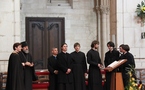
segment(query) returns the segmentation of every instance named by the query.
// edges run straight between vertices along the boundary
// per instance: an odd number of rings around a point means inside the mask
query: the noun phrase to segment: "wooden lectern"
[[[124,90],[123,80],[122,77],[122,73],[120,72],[114,72],[113,74],[112,72],[111,80],[110,84],[111,82],[111,85],[110,90]],[[109,65],[103,70],[105,70],[109,72],[110,72],[118,67],[127,61],[126,59],[122,59],[124,60],[115,61]]]

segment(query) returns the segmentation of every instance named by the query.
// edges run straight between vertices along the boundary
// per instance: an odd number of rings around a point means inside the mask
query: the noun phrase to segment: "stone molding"
[[[100,6],[101,13],[104,14],[109,14],[110,12],[110,7],[108,6],[101,5],[103,6]]]

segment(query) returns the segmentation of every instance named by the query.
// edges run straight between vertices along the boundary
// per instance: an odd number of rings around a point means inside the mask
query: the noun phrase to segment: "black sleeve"
[[[108,65],[107,54],[105,54],[105,58],[104,63],[106,68]]]
[[[135,63],[134,58],[132,54],[130,54],[127,59],[127,63],[126,61],[125,66],[132,65],[134,67],[135,67]]]
[[[11,54],[10,58],[9,59],[8,71],[7,80],[7,85],[6,86],[8,89],[9,85],[13,87],[10,89],[14,90],[17,88],[15,87],[17,83],[17,74],[19,73],[18,70],[19,69],[18,65],[19,65],[18,61],[20,60],[19,56],[15,54]],[[13,85],[10,85],[11,84]]]
[[[118,61],[119,59],[119,55],[120,55],[119,51],[116,52],[116,56],[115,60]]]
[[[83,67],[84,73],[87,73],[87,67],[85,54],[83,52]]]
[[[19,54],[20,58],[22,63],[25,63],[26,61],[24,57],[24,55],[22,51],[20,51]]]
[[[68,54],[68,56],[70,60],[70,62],[68,68],[73,69],[73,60],[70,54]]]
[[[66,73],[68,68],[65,66],[63,62],[64,62],[62,57],[60,56],[62,55],[58,55],[57,57],[58,61],[57,65],[58,63],[58,69],[59,69]]]
[[[101,61],[100,54],[99,56],[99,51],[98,53],[99,63],[97,63],[103,65]]]
[[[88,52],[87,55],[87,60],[88,64],[98,66],[98,63],[92,61],[92,56],[90,52]]]
[[[26,54],[28,55],[28,59],[30,63],[33,63],[33,59],[31,54],[30,53]]]
[[[50,73],[54,73],[54,69],[52,67],[51,62],[51,58],[48,58],[48,65],[47,66]]]

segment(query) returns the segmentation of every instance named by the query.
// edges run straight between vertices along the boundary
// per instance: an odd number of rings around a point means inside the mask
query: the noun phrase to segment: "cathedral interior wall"
[[[26,26],[25,19],[27,17],[64,17],[65,19],[65,41],[68,45],[68,51],[69,53],[73,51],[73,44],[78,41],[81,45],[81,49],[85,54],[90,48],[91,41],[97,39],[97,23],[95,7],[94,0],[74,0],[73,3],[73,8],[70,7],[72,6],[59,5],[61,6],[55,5],[57,6],[50,5],[49,0],[18,0],[1,0],[0,3],[0,15],[1,13],[0,22],[0,53],[0,71],[6,71],[7,69],[7,61],[11,52],[13,51],[12,48],[13,43],[16,42],[24,41],[26,37],[25,36],[25,24]],[[130,52],[134,55],[136,63],[136,68],[141,68],[145,67],[145,39],[141,39],[141,33],[145,31],[145,26],[141,26],[141,24],[137,23],[135,10],[138,3],[139,3],[143,0],[117,0],[116,6],[117,8],[117,13],[116,11],[117,17],[117,34],[116,45],[118,48],[120,44],[127,44],[130,46],[131,50]],[[56,1],[60,1],[58,0],[53,0]]]
[[[145,32],[145,26],[142,26],[140,22],[139,24],[136,18],[136,14],[135,11],[138,3],[139,4],[140,4],[142,0],[133,0],[135,1],[129,0],[117,0],[117,47],[119,47],[119,45],[125,43],[123,44],[127,44],[129,45],[131,49],[130,51],[134,56],[136,63],[136,68],[141,68],[145,67],[145,39],[141,39],[141,33],[144,32]]]

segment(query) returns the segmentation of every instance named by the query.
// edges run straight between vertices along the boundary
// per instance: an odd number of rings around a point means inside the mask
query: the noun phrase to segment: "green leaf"
[[[141,6],[144,6],[145,5],[143,1],[141,2]]]
[[[140,3],[139,5],[138,3],[137,7],[141,7]]]

